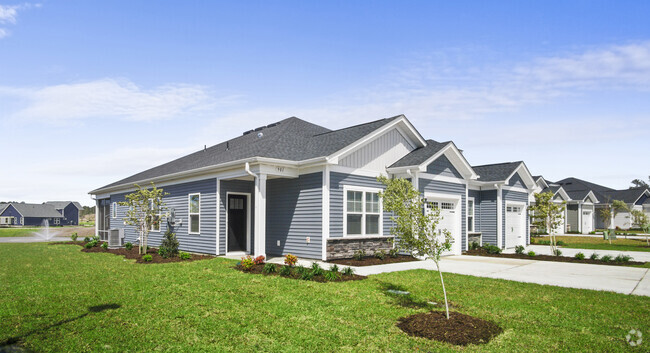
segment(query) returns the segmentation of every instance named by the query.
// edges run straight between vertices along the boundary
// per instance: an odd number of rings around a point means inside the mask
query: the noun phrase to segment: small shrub
[[[178,254],[179,241],[178,241],[174,232],[172,232],[171,228],[168,228],[164,235],[160,246],[158,252],[163,258],[167,258],[177,256]]]
[[[309,281],[312,280],[314,276],[313,272],[309,271],[304,271],[301,275],[300,279],[305,280]]]
[[[597,260],[599,259],[599,255],[595,252],[591,254],[590,259],[593,260]]]
[[[375,258],[376,258],[380,260],[384,260],[384,259],[386,255],[384,251],[382,250],[379,250],[374,253]]]
[[[560,256],[562,255],[562,251],[559,249],[555,249],[553,252],[554,255],[556,256]]]
[[[270,263],[266,263],[263,268],[263,272],[266,274],[276,273],[277,271],[277,266],[274,264]]]
[[[108,244],[109,243],[105,242],[103,244],[102,242],[101,248],[105,250],[108,249]]]
[[[314,262],[312,265],[311,270],[312,268],[312,274],[315,276],[323,275],[324,271],[318,263]]]
[[[480,244],[478,242],[474,241],[470,244],[470,250],[476,250],[480,248]]]
[[[255,265],[260,265],[265,263],[265,257],[262,255],[259,256],[253,259],[253,261]]]
[[[338,272],[335,272],[329,271],[325,273],[324,278],[328,281],[335,281],[339,279],[340,275]]]
[[[87,249],[89,249],[93,247],[93,246],[92,242],[89,242],[87,243],[83,246]]]
[[[397,248],[393,248],[389,250],[389,256],[392,258],[397,258],[399,255],[399,249]]]
[[[297,263],[298,259],[296,256],[289,253],[285,257],[284,262],[287,266],[292,267]]]
[[[86,243],[91,241],[91,238],[89,237],[84,237],[83,241],[86,242]]]
[[[242,257],[242,260],[240,264],[243,269],[243,270],[248,271],[252,269],[255,264],[253,258],[249,255],[250,256]]]
[[[560,240],[561,241],[557,241],[556,244],[558,246],[565,246],[566,244],[566,243]]]
[[[533,251],[530,251],[526,254],[530,257],[535,257],[536,255],[537,254]]]
[[[100,241],[100,237],[98,236],[94,236],[93,235],[92,240],[97,242],[98,244]]]
[[[524,253],[524,248],[525,250],[524,246],[519,245],[515,247],[515,252],[516,254],[520,254],[520,255]]]
[[[624,263],[629,262],[632,258],[632,257],[628,255],[624,255],[620,254],[613,260],[619,263]]]
[[[329,272],[333,272],[337,273],[339,272],[339,268],[338,265],[335,264],[331,266],[329,270],[331,271]]]
[[[182,259],[187,260],[185,259],[189,259],[191,258],[191,254],[186,252],[181,252],[183,251],[179,252],[179,257]]]
[[[355,252],[353,256],[353,259],[359,261],[363,261],[366,255],[364,250],[360,249]]]
[[[601,257],[601,261],[606,262],[611,262],[613,258],[613,257],[609,255],[605,255]]]
[[[581,252],[578,253],[574,255],[575,259],[582,260],[586,259],[585,258],[585,255]]]
[[[126,250],[130,250],[129,251],[133,248],[133,244],[131,242],[127,242],[125,245]]]
[[[288,266],[282,266],[279,271],[279,274],[282,276],[290,276],[291,274],[291,267],[287,265]]]
[[[345,267],[342,272],[344,276],[345,275],[350,276],[354,274],[354,270],[350,267]]]
[[[72,233],[71,237],[72,241],[76,241],[78,237],[78,236],[77,232],[73,233]]]
[[[295,267],[295,271],[298,275],[302,276],[304,273],[309,272],[309,269],[301,265]]]
[[[142,257],[142,258],[145,262],[149,262],[152,261],[153,257],[151,256],[153,255],[147,254]]]
[[[493,245],[487,245],[485,248],[486,251],[490,254],[500,254],[502,250],[502,249],[497,246]]]

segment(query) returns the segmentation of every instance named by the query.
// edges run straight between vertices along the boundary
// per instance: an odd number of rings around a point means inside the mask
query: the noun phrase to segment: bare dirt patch
[[[347,259],[341,259],[331,260],[327,262],[332,263],[348,266],[366,266],[387,264],[404,262],[419,261],[418,259],[413,257],[409,255],[400,255],[396,257],[387,256],[383,259],[379,259],[375,257],[368,256],[363,258],[363,260]]]
[[[464,346],[470,344],[485,344],[498,335],[503,331],[499,326],[492,322],[471,316],[456,312],[450,312],[450,317],[448,320],[444,311],[433,311],[422,313],[399,319],[397,326],[409,335]]]

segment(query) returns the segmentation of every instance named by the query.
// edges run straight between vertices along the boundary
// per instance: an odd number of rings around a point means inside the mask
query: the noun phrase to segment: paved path
[[[570,263],[487,257],[461,255],[444,257],[441,262],[441,270],[444,272],[525,282],[574,288],[610,291],[627,294],[650,296],[650,269],[630,267]],[[370,275],[382,273],[418,269],[436,270],[434,262],[430,260],[360,267],[353,267],[356,273],[362,275]],[[310,266],[312,261],[300,260],[299,265]],[[283,258],[271,258],[269,262],[282,263]],[[319,261],[322,267],[326,268],[330,265]]]
[[[35,236],[30,237],[0,237],[0,243],[28,243],[41,242],[64,241],[69,241],[72,239],[69,237],[54,237],[47,239],[41,237]]]
[[[594,252],[601,256],[605,255],[609,255],[613,257],[620,255],[628,255],[632,257],[634,261],[650,262],[650,252],[636,251],[601,250],[568,248],[564,247],[560,247],[563,256],[568,257],[574,257],[575,254],[582,252],[588,259]],[[525,248],[525,252],[533,251],[537,254],[544,255],[552,255],[549,245],[530,245]],[[515,253],[514,249],[506,249],[503,253]]]

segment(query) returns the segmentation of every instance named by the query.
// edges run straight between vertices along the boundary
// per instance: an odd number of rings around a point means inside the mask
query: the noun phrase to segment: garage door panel
[[[437,236],[442,237],[443,230],[446,230],[450,232],[452,236],[452,247],[450,251],[443,253],[443,255],[460,254],[460,244],[461,240],[460,235],[461,231],[458,226],[458,222],[460,215],[459,208],[460,202],[456,200],[452,200],[427,197],[427,210],[429,212],[435,209],[439,209],[440,213],[440,218],[436,230]]]
[[[525,205],[515,204],[506,204],[506,241],[505,248],[511,248],[520,245],[525,245],[526,239],[526,212]]]

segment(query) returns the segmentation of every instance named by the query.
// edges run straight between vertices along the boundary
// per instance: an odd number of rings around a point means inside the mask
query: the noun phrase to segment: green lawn
[[[198,262],[140,265],[111,254],[84,253],[75,245],[17,244],[0,244],[0,342],[16,337],[28,348],[38,352],[87,351],[119,352],[124,351],[274,351],[290,352],[343,351],[459,351],[458,347],[407,336],[394,325],[398,318],[422,311],[427,300],[441,302],[440,285],[435,272],[421,270],[378,275],[365,280],[340,283],[316,283],[282,278],[250,275],[231,269],[235,261],[219,258]],[[455,310],[497,322],[505,332],[486,345],[466,347],[463,351],[514,352],[631,351],[623,336],[632,328],[647,330],[650,326],[650,298],[603,292],[554,287],[459,275],[446,274],[447,291]],[[385,288],[400,288],[413,292],[413,301],[400,301],[386,294]],[[104,304],[107,310],[88,310]]]
[[[38,228],[0,228],[0,237],[28,237],[32,236],[34,231],[38,231],[40,229]]]
[[[567,244],[562,247],[571,248],[603,250],[634,251],[650,251],[650,247],[648,247],[645,239],[626,239],[622,236],[618,236],[616,240],[612,240],[612,244],[609,243],[609,240],[605,240],[601,237],[567,236],[556,236],[557,240]],[[548,240],[548,237],[542,237],[543,240]],[[534,242],[536,238],[532,238]]]

